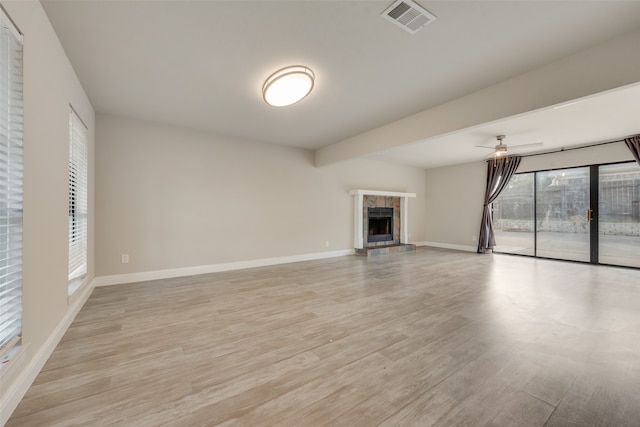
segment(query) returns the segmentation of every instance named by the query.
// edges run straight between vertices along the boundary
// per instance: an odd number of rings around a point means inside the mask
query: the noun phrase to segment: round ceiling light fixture
[[[315,76],[312,70],[305,66],[296,65],[283,68],[277,71],[267,78],[262,89],[264,100],[270,105],[280,107],[291,105],[296,103],[302,100],[310,93],[314,86]]]

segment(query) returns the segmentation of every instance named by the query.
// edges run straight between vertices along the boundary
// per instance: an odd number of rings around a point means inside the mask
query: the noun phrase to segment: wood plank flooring
[[[354,256],[182,278],[96,288],[9,421],[9,426],[408,426],[640,426],[640,270],[593,266],[504,255],[481,255],[421,247],[415,252],[368,258]]]

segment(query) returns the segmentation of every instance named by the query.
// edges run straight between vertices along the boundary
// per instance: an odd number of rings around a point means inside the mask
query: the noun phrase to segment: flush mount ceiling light
[[[315,76],[312,70],[304,66],[289,66],[277,71],[267,78],[262,89],[264,100],[270,105],[278,107],[286,106],[294,104],[305,98],[311,91],[314,85]]]

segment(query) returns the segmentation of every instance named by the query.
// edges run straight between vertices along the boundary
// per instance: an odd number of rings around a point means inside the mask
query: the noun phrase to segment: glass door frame
[[[590,229],[590,264],[599,264],[599,165],[589,165],[590,177],[590,187],[589,191],[590,195],[590,204],[588,217]]]

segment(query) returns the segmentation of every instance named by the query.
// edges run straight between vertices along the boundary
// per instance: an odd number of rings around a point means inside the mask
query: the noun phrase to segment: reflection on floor
[[[575,233],[539,232],[537,244],[538,250],[537,255],[541,257],[588,262],[590,258],[589,241],[589,234]],[[601,235],[599,250],[600,263],[605,264],[636,267],[640,267],[640,236],[625,236]],[[495,249],[496,252],[529,255],[534,255],[534,240],[533,233],[505,231],[495,231],[497,245]]]

